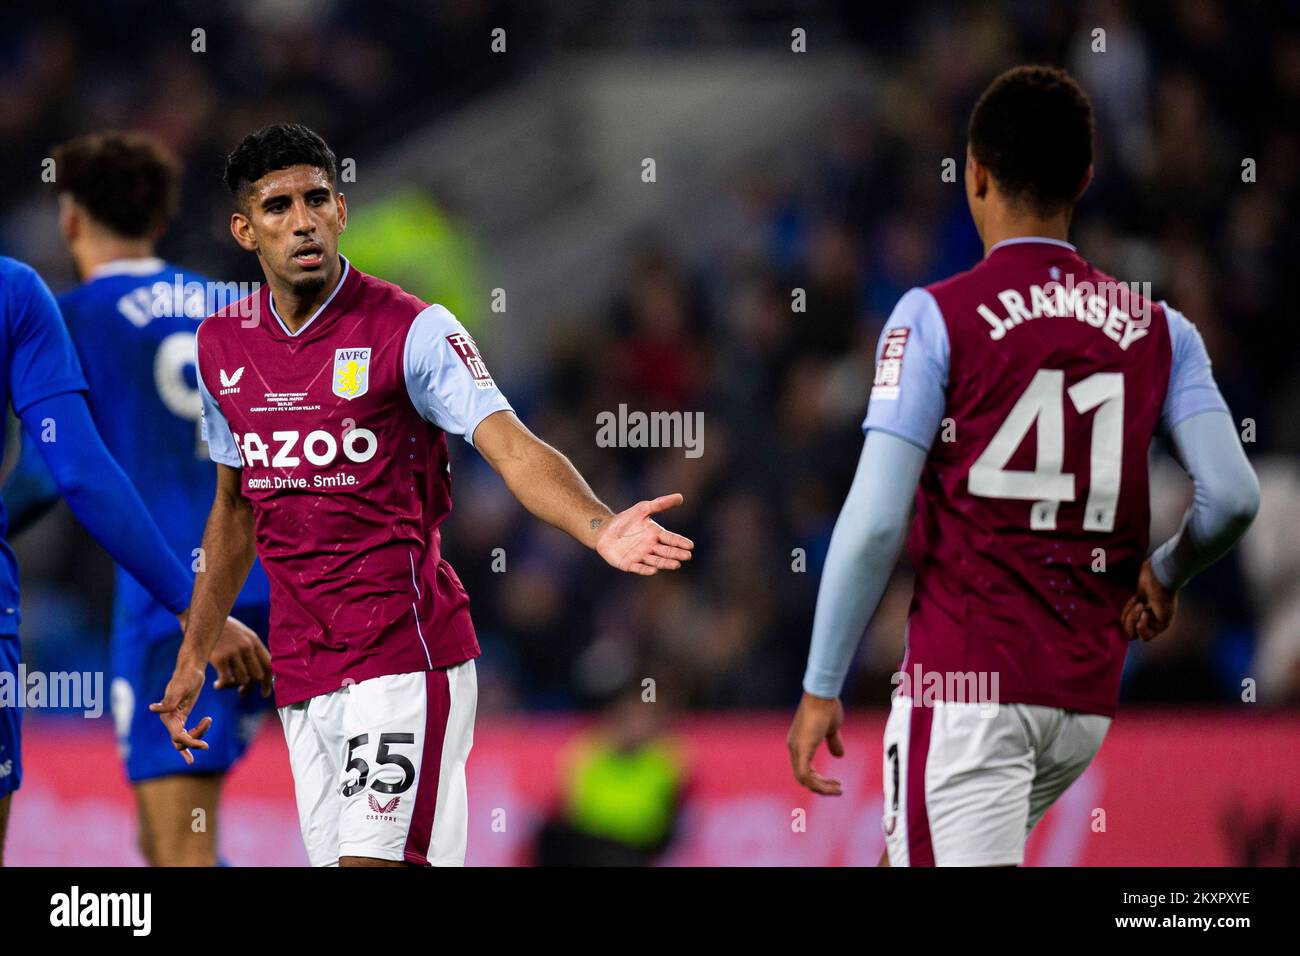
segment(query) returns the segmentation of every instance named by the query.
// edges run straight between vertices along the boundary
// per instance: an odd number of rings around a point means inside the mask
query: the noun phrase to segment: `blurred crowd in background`
[[[1199,325],[1234,417],[1255,423],[1246,450],[1262,474],[1265,504],[1249,550],[1237,551],[1187,588],[1175,632],[1131,654],[1123,693],[1129,701],[1204,702],[1241,700],[1243,678],[1254,678],[1270,702],[1300,701],[1300,543],[1294,535],[1300,491],[1300,328],[1284,310],[1286,282],[1298,266],[1300,42],[1295,23],[1263,30],[1261,7],[1189,3],[1085,5],[1073,14],[1033,5],[897,15],[888,36],[861,31],[890,87],[870,102],[848,102],[821,141],[797,144],[797,160],[737,170],[735,193],[702,214],[733,217],[735,244],[686,261],[664,235],[629,254],[625,290],[602,312],[553,324],[545,387],[523,407],[539,432],[563,448],[613,502],[681,490],[688,502],[663,522],[695,539],[698,557],[689,572],[631,584],[610,578],[576,548],[521,515],[476,474],[460,482],[452,542],[467,557],[506,541],[512,571],[498,576],[482,561],[459,560],[489,652],[485,665],[527,706],[568,706],[597,699],[623,678],[655,677],[693,706],[787,705],[798,692],[822,559],[861,446],[861,430],[879,330],[903,292],[970,267],[983,255],[959,185],[966,117],[986,82],[1009,63],[1046,60],[1070,66],[1093,98],[1098,120],[1097,178],[1078,210],[1073,236],[1085,256],[1124,281],[1142,281]],[[678,450],[604,450],[592,444],[594,416],[630,399],[640,408],[703,410],[706,453],[694,461]],[[911,585],[905,566],[897,575],[864,642],[845,700],[883,704],[899,659]],[[1191,489],[1166,454],[1154,454],[1153,546],[1176,530]],[[958,183],[940,181],[940,159],[958,156]],[[1106,29],[1106,53],[1091,52],[1096,26]],[[792,309],[793,289],[806,290],[806,312]],[[1255,181],[1243,183],[1244,158],[1255,160]]]
[[[6,5],[4,30],[0,32],[0,80],[6,92],[0,110],[0,182],[27,183],[55,143],[84,132],[112,128],[146,130],[160,139],[184,164],[179,216],[168,235],[165,252],[178,262],[202,264],[209,273],[241,281],[261,278],[256,264],[229,243],[229,202],[221,180],[225,156],[248,131],[291,117],[317,130],[334,145],[363,153],[376,152],[400,140],[409,127],[509,79],[530,62],[527,46],[510,57],[493,56],[483,39],[493,27],[527,30],[528,7],[494,0],[368,0],[363,4],[329,0],[232,0],[220,4],[188,0],[164,5],[148,0],[70,0],[55,6],[23,2]],[[0,235],[8,249],[42,231],[12,218],[0,225]],[[28,189],[0,189],[0,215],[30,196]]]
[[[1263,511],[1245,546],[1188,587],[1173,634],[1130,655],[1123,696],[1133,702],[1211,703],[1241,700],[1243,678],[1257,680],[1263,701],[1300,703],[1300,328],[1285,305],[1287,275],[1300,275],[1300,21],[1272,4],[1195,2],[1077,4],[895,5],[888,12],[814,3],[876,67],[885,89],[846,101],[820,137],[736,170],[733,189],[698,214],[732,221],[734,241],[688,257],[663,233],[624,250],[626,280],[602,310],[575,313],[556,303],[526,388],[498,379],[527,424],[567,454],[611,506],[680,490],[687,500],[662,523],[695,539],[697,559],[682,573],[635,580],[614,574],[574,542],[527,516],[467,445],[453,441],[455,511],[444,526],[444,549],[467,587],[485,656],[479,666],[483,710],[594,708],[653,678],[658,699],[688,708],[787,707],[799,694],[821,564],[858,456],[878,332],[903,292],[970,267],[982,256],[960,183],[967,114],[981,90],[1003,68],[1026,60],[1064,64],[1091,94],[1098,118],[1096,181],[1080,205],[1072,235],[1084,256],[1123,281],[1144,281],[1199,326],[1235,419],[1250,422],[1247,451],[1263,480]],[[137,66],[101,84],[96,59],[80,56],[86,37],[115,31],[114,7],[90,6],[75,28],[14,20],[3,41],[0,172],[12,183],[61,137],[114,124],[152,130],[188,163],[181,217],[162,252],[225,279],[256,278],[255,264],[230,244],[218,177],[222,155],[249,128],[290,115],[317,128],[341,152],[399,136],[402,110],[423,115],[509,79],[528,59],[488,61],[482,36],[511,17],[491,3],[389,4],[428,17],[426,34],[359,29],[340,3],[301,40],[293,3],[234,4],[222,24],[249,46],[249,71],[210,71],[132,31],[115,46]],[[24,599],[32,654],[93,653],[103,641],[108,564],[87,564],[87,542],[63,526],[59,542],[47,539]],[[847,703],[884,704],[901,650],[911,584],[905,560],[873,622],[844,695]],[[704,455],[691,459],[679,449],[599,448],[595,440],[597,415],[620,407],[704,413]],[[1174,532],[1191,493],[1175,464],[1158,448],[1153,455],[1153,545]],[[0,219],[2,251],[25,259],[23,222]],[[956,182],[940,179],[942,160],[956,157]],[[720,4],[729,17],[746,17],[742,4]],[[605,42],[593,28],[579,42]],[[700,20],[698,43],[714,35]]]

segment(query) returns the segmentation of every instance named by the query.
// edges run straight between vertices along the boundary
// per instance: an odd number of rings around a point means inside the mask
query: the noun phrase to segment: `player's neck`
[[[1068,242],[1070,219],[1069,210],[1055,215],[1046,217],[1007,210],[997,211],[990,209],[982,228],[981,234],[985,255],[998,243],[1011,239],[1037,237]]]
[[[112,237],[105,237],[74,244],[71,251],[77,273],[84,282],[94,271],[107,264],[121,260],[142,259],[155,257],[154,243],[147,239],[131,239]]]
[[[277,314],[291,333],[296,334],[334,292],[339,284],[342,271],[340,258],[335,255],[325,282],[317,291],[309,295],[301,296],[295,291],[292,285],[278,281],[268,275],[274,307]]]

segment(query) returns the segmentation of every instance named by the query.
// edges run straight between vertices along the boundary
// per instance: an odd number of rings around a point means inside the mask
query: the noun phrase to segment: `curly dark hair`
[[[972,155],[988,169],[1001,191],[1012,201],[1024,202],[1039,214],[1049,214],[1077,200],[1087,170],[1093,161],[1094,119],[1090,100],[1078,83],[1064,70],[1046,66],[1018,66],[999,75],[982,94],[971,115],[968,134]]]
[[[161,143],[146,134],[117,131],[107,131],[78,137],[55,147],[52,154],[55,164],[55,188],[57,193],[69,195],[95,219],[115,233],[127,238],[143,238],[162,232],[176,212],[180,165]]]
[[[300,124],[277,124],[267,126],[247,135],[227,157],[224,177],[226,186],[237,201],[243,204],[253,184],[270,172],[302,164],[324,169],[332,187],[337,181],[337,160],[335,154],[321,137],[311,129]]]

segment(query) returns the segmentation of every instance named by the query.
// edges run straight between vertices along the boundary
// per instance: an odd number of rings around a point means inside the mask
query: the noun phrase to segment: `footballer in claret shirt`
[[[479,654],[465,590],[441,552],[439,527],[452,507],[447,434],[463,436],[485,457],[528,511],[588,544],[618,570],[644,575],[677,569],[692,556],[693,542],[660,527],[651,516],[681,503],[681,495],[665,495],[615,514],[598,500],[568,460],[524,428],[489,372],[472,338],[451,313],[357,269],[337,252],[348,206],[336,187],[336,156],[318,135],[302,126],[279,124],[248,135],[227,159],[226,181],[237,205],[230,228],[240,247],[257,254],[267,281],[257,294],[205,319],[197,335],[198,366],[206,440],[218,470],[218,488],[204,541],[208,569],[198,577],[186,639],[159,712],[184,756],[203,747],[207,721],[185,727],[202,685],[199,667],[256,554],[271,583],[270,641],[275,697],[288,743],[303,836],[312,865],[460,865],[465,857],[468,818],[465,775],[477,698],[474,660]]]
[[[965,190],[986,257],[970,271],[903,295],[882,333],[858,473],[836,525],[819,592],[803,697],[787,741],[796,778],[815,792],[836,795],[842,787],[812,769],[811,759],[822,740],[840,756],[841,691],[855,647],[876,607],[902,544],[911,498],[916,502],[908,548],[916,575],[902,660],[884,739],[884,840],[890,865],[1007,866],[1022,863],[1027,833],[1096,755],[1115,713],[1126,650],[1134,636],[1150,641],[1170,625],[1180,586],[1236,543],[1258,506],[1258,487],[1194,326],[1170,306],[1147,299],[1090,265],[1066,239],[1073,205],[1092,177],[1093,120],[1089,100],[1071,77],[1057,69],[1024,66],[1003,74],[985,92],[971,116]],[[1165,430],[1196,485],[1196,498],[1180,532],[1149,557],[1148,447],[1157,429]]]

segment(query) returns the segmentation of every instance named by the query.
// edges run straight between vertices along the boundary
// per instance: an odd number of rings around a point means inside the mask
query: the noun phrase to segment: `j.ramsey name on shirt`
[[[976,310],[990,325],[989,339],[999,342],[1011,331],[1025,322],[1043,317],[1062,318],[1072,317],[1100,331],[1119,345],[1125,352],[1133,343],[1148,335],[1151,305],[1133,297],[1141,305],[1140,314],[1135,317],[1082,283],[1074,287],[1058,282],[1050,282],[1045,286],[1029,285],[1029,304],[1018,289],[1006,289],[996,294],[1005,314],[1001,316],[983,303]],[[1128,287],[1116,286],[1125,293]]]

